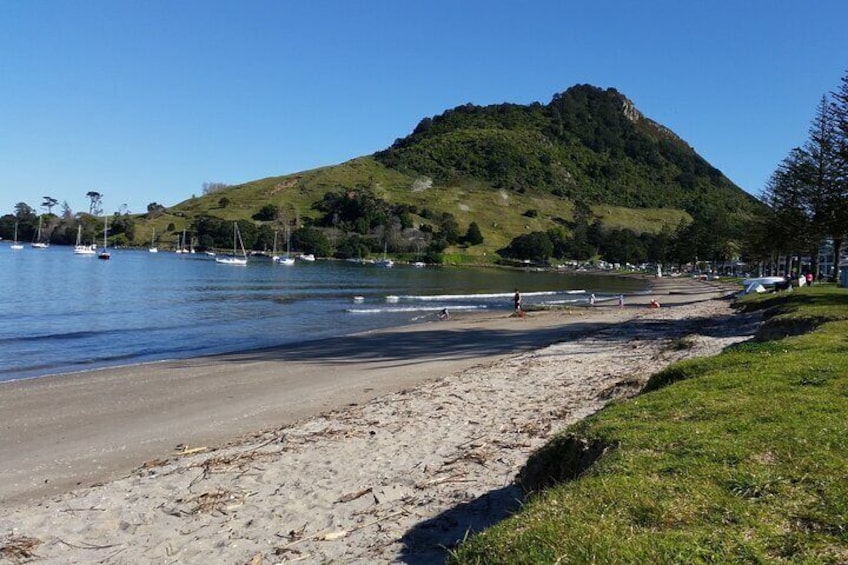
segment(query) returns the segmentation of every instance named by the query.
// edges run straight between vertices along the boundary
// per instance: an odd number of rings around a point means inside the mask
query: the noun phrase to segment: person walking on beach
[[[623,308],[624,306],[624,298],[623,294],[620,294],[618,297],[618,306],[619,308]]]
[[[517,316],[523,317],[523,313],[521,308],[522,300],[521,295],[518,288],[516,288],[513,300],[514,300],[514,311]]]
[[[589,306],[594,306],[595,304],[596,297],[595,297],[594,293],[592,293],[589,298]]]

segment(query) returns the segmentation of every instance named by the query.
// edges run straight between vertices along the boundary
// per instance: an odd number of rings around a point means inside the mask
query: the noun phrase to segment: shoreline
[[[162,352],[93,360],[79,361],[69,364],[53,363],[49,365],[33,365],[16,369],[5,369],[0,376],[0,391],[4,384],[30,380],[96,372],[104,370],[110,370],[141,365],[151,365],[159,363],[176,362],[202,358],[216,358],[241,353],[286,348],[295,348],[326,339],[341,339],[375,331],[392,331],[412,326],[438,321],[437,311],[433,310],[428,320],[406,320],[397,325],[392,325],[361,330],[357,329],[351,333],[327,337],[309,337],[307,341],[293,340],[255,346],[244,346],[229,350],[223,350],[216,348],[202,352],[198,351],[184,352],[175,356],[159,358]],[[494,315],[510,313],[510,309],[505,306],[491,309],[482,309],[474,311],[451,311],[463,316],[479,314],[484,316],[488,314]],[[626,279],[640,279],[644,286],[649,285],[651,277],[646,275],[634,274],[619,275],[600,271],[591,275],[601,275]],[[503,293],[504,304],[511,303],[512,291]],[[648,290],[632,291],[634,297]],[[418,317],[424,318],[426,314]]]
[[[286,348],[296,348],[331,339],[343,339],[378,332],[402,331],[405,329],[440,321],[434,311],[432,319],[419,322],[412,322],[401,325],[360,331],[349,334],[327,338],[315,338],[307,341],[285,342],[274,345],[195,355],[113,364],[107,361],[88,367],[65,370],[51,369],[47,372],[31,375],[0,380],[0,393],[4,385],[40,379],[56,378],[107,371],[169,363],[178,363],[201,359],[210,359],[223,358],[233,355],[258,353]],[[651,275],[635,273],[631,274],[619,274],[601,270],[588,272],[592,275],[639,279],[646,283],[646,289],[622,294],[627,298],[629,306],[647,304],[642,298],[650,294],[655,294],[652,283],[657,280]],[[509,309],[498,310],[452,311],[451,316],[457,319],[509,316]],[[578,311],[591,311],[587,305],[556,305],[556,306],[533,308],[526,310],[535,314],[552,311],[564,312]],[[595,304],[595,311],[605,307],[615,306],[615,294],[607,293],[606,298],[600,299]],[[669,291],[667,294],[705,294],[702,289],[689,293]],[[714,283],[716,293],[722,285],[727,283]],[[508,268],[508,267],[488,265],[494,268]],[[505,297],[511,296],[510,292],[504,293]],[[675,280],[668,276],[665,280]],[[660,290],[659,296],[666,293]],[[475,265],[475,267],[482,267],[487,265]],[[677,280],[689,281],[689,278]]]
[[[0,412],[9,415],[0,444],[0,504],[28,500],[111,479],[141,462],[170,452],[175,445],[221,444],[262,428],[295,421],[415,385],[433,377],[573,337],[578,332],[573,323],[589,324],[606,323],[604,319],[627,317],[634,306],[646,306],[651,297],[675,291],[681,282],[700,299],[726,294],[726,287],[660,279],[656,292],[632,297],[621,311],[613,303],[586,307],[530,311],[522,321],[501,312],[459,312],[446,322],[422,323],[300,343],[298,348],[273,347],[216,355],[109,367],[0,383]],[[682,295],[667,294],[663,301],[683,305]],[[35,452],[23,461],[18,451],[25,447]],[[301,400],[292,402],[291,395],[300,395]],[[163,388],[168,395],[157,396]],[[340,370],[344,379],[335,378]]]
[[[215,527],[187,544],[183,532],[250,515],[253,524],[236,534],[251,537],[249,545],[261,553],[288,545],[312,559],[395,560],[411,548],[403,538],[446,512],[448,519],[493,520],[517,494],[510,481],[530,453],[562,426],[593,413],[611,399],[631,395],[661,365],[739,339],[727,300],[713,300],[728,294],[730,287],[668,280],[624,309],[604,306],[566,314],[560,311],[531,312],[523,319],[483,314],[315,343],[310,351],[263,351],[148,365],[4,385],[0,408],[9,416],[0,446],[0,505],[8,510],[0,522],[3,531],[40,540],[48,561],[102,559],[105,554],[89,549],[76,550],[58,541],[121,548],[120,563],[165,560],[168,547],[182,547],[185,561],[250,561],[243,543],[222,544]],[[699,336],[696,351],[672,352],[664,349],[669,339],[701,333],[710,325],[710,336]],[[279,523],[254,526],[268,513],[279,514]],[[643,307],[654,296],[670,307],[653,310]],[[463,501],[483,504],[488,510],[461,511]],[[132,550],[140,529],[149,541]],[[374,520],[390,529],[365,526]],[[682,289],[694,294],[666,294]]]

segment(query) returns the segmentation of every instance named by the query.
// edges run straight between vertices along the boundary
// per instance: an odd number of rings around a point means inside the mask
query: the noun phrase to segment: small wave
[[[57,340],[68,340],[83,339],[98,335],[104,332],[96,331],[77,331],[79,332],[74,332],[47,334],[27,336],[19,336],[4,338],[0,338],[0,343],[29,342],[33,342]]]
[[[398,297],[402,300],[407,301],[453,301],[470,300],[493,299],[510,299],[514,296],[514,292],[506,293],[489,293],[467,294],[420,295],[405,295]],[[550,296],[554,296],[558,294],[570,294],[585,293],[585,290],[570,290],[566,291],[542,291],[522,292],[522,297]]]
[[[426,306],[416,307],[411,306],[407,307],[395,307],[373,308],[351,308],[346,310],[346,312],[356,314],[374,314],[420,312],[437,312],[443,309],[443,306]],[[453,311],[470,311],[487,309],[486,305],[456,305],[449,308]]]

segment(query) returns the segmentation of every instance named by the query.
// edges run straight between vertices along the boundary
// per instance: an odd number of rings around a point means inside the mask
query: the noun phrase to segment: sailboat
[[[49,243],[42,241],[42,218],[43,217],[39,216],[39,223],[35,240],[31,243],[31,247],[41,249],[45,249],[49,247]]]
[[[272,262],[276,263],[278,261],[279,257],[277,254],[277,240],[278,232],[276,229],[274,232],[273,249],[271,258]]]
[[[151,239],[151,247],[147,250],[151,253],[158,253],[158,249],[155,245],[155,229],[154,227]]]
[[[179,241],[178,247],[175,251],[175,252],[180,254],[184,253],[188,253],[185,242],[186,236],[186,230],[184,229],[182,233],[182,236]]]
[[[94,244],[88,245],[84,245],[81,240],[82,234],[82,226],[80,223],[78,226],[78,232],[74,249],[74,253],[77,255],[94,255],[96,252]]]
[[[97,259],[108,260],[112,257],[107,247],[108,218],[104,216],[103,246],[97,256],[99,258]]]
[[[384,253],[382,259],[376,261],[375,264],[378,267],[387,268],[391,268],[394,264],[393,260],[389,259],[387,256],[387,244],[388,243],[384,242]]]
[[[290,239],[288,235],[288,229],[286,229],[286,255],[276,258],[275,261],[278,264],[286,266],[290,266],[295,264],[295,258],[291,257],[289,251],[289,247]],[[276,231],[275,234],[275,249],[274,253],[276,257]]]
[[[18,226],[18,222],[15,222],[14,231],[14,237],[13,242],[10,247],[11,249],[16,250],[21,250],[24,248],[23,244],[19,243],[17,239]]]
[[[241,238],[237,222],[234,222],[233,235],[233,254],[230,256],[216,257],[216,263],[231,265],[246,266],[247,264],[247,256],[242,239]],[[240,246],[241,252],[241,256],[237,256],[237,248]]]

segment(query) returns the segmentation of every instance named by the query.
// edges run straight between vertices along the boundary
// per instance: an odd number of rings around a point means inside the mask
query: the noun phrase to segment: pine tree
[[[482,244],[484,240],[481,230],[476,222],[471,222],[464,237],[464,241],[470,246]]]
[[[810,252],[814,263],[813,268],[817,274],[820,269],[818,263],[818,247],[823,239],[840,231],[837,221],[837,212],[839,204],[835,189],[838,185],[836,175],[837,166],[836,151],[836,129],[832,106],[823,95],[809,131],[809,138],[805,146],[806,163],[801,172],[806,176],[801,180],[806,186],[805,202],[811,222],[810,229]]]
[[[831,109],[834,126],[835,163],[834,172],[834,184],[829,201],[832,215],[834,248],[835,265],[838,265],[845,234],[848,233],[848,71],[841,79],[840,87],[832,93]]]

